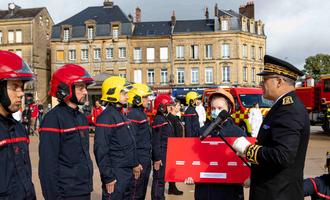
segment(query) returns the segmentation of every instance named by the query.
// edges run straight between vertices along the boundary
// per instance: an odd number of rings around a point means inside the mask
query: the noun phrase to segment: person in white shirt
[[[200,127],[203,127],[206,120],[206,114],[205,109],[204,107],[201,99],[197,99],[199,100],[196,100],[196,109],[195,107],[197,114],[198,112],[199,120]]]
[[[259,108],[259,104],[257,103],[255,103],[251,109],[250,111],[248,120],[251,126],[251,136],[256,138],[258,134],[259,130],[263,120],[263,117],[261,112]]]

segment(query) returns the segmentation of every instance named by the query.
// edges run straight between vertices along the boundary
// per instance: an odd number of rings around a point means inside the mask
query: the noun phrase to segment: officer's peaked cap
[[[262,76],[271,75],[281,75],[290,78],[294,80],[297,80],[298,77],[304,75],[304,73],[291,64],[287,62],[277,58],[267,55],[265,55],[264,58],[264,70],[256,75]]]

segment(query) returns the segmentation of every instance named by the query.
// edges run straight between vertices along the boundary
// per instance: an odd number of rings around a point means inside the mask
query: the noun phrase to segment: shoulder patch
[[[288,96],[284,98],[283,99],[282,105],[289,105],[294,103],[294,102],[291,96]]]

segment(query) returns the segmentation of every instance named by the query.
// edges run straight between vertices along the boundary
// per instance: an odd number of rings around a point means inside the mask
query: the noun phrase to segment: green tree
[[[311,75],[315,80],[319,80],[320,76],[321,75],[326,74],[330,74],[330,55],[324,54],[317,54],[317,55],[306,58],[304,68],[306,70],[307,74]]]

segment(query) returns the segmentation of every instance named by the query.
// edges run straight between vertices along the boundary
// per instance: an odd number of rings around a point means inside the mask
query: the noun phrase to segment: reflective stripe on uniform
[[[131,123],[130,121],[124,121],[126,122],[122,122],[115,124],[103,124],[97,123],[96,126],[99,127],[106,127],[110,128],[124,126],[122,125],[127,125]]]
[[[136,123],[140,124],[144,123],[148,121],[147,119],[141,120],[142,121],[130,119],[130,121]]]
[[[27,137],[16,137],[18,138],[14,138],[8,139],[0,140],[0,146],[4,146],[8,144],[22,142],[27,142],[25,143],[29,144],[29,138]]]
[[[196,114],[184,114],[181,116],[186,117],[196,116],[198,114],[194,113]]]
[[[168,124],[168,122],[164,122],[164,123],[157,125],[152,126],[152,128],[158,128]]]
[[[52,128],[44,127],[39,129],[39,131],[55,132],[62,133],[74,131],[78,130],[82,130],[89,129],[89,126],[78,126],[76,127],[64,129]]]
[[[318,196],[322,198],[329,199],[330,200],[330,196],[323,194],[319,192],[316,184],[313,178],[310,178],[311,181],[313,185],[315,191]]]

